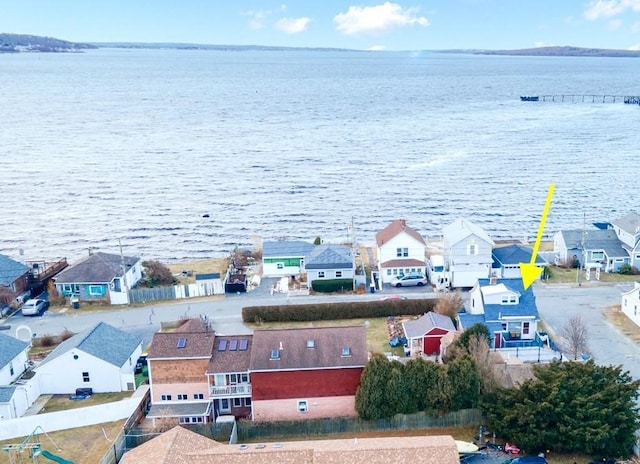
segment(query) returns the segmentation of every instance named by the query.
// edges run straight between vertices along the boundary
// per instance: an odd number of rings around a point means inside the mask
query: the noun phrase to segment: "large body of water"
[[[151,259],[178,260],[226,255],[236,245],[252,245],[256,239],[290,238],[339,242],[351,238],[347,227],[353,222],[356,240],[370,244],[376,232],[395,218],[404,218],[423,235],[434,237],[451,221],[462,216],[480,225],[494,238],[535,236],[549,183],[557,185],[545,232],[549,233],[595,221],[610,220],[639,209],[640,106],[617,103],[538,103],[518,101],[520,95],[567,94],[640,95],[640,58],[510,57],[436,54],[297,51],[252,51],[248,52],[102,49],[80,54],[0,54],[0,253],[17,258],[22,248],[25,259],[80,258],[90,248],[117,253],[120,240],[125,253]]]

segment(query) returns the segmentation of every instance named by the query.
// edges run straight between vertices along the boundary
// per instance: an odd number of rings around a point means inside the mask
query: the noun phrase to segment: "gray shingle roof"
[[[483,229],[471,222],[465,219],[457,219],[451,224],[443,228],[443,234],[450,245],[458,243],[470,235],[474,235],[492,245],[494,244],[493,240],[490,237]]]
[[[0,254],[0,286],[10,286],[14,282],[21,276],[28,272],[28,267],[25,265],[6,256]]]
[[[403,323],[403,328],[407,338],[417,338],[424,335],[434,328],[439,328],[450,331],[454,331],[456,330],[451,319],[446,316],[432,312],[429,312],[417,319],[408,321]]]
[[[8,403],[13,395],[15,391],[16,387],[15,385],[11,386],[0,386],[0,403]]]
[[[196,281],[209,280],[213,280],[220,279],[220,273],[198,273],[194,276]]]
[[[62,343],[49,355],[45,359],[40,365],[43,365],[74,349],[81,350],[117,367],[123,366],[142,341],[140,338],[123,331],[101,321],[93,328],[75,335]]]
[[[96,252],[77,263],[60,272],[54,279],[56,283],[110,283],[114,278],[123,276],[122,263],[123,258],[126,267],[129,268],[138,262],[141,258],[126,256],[122,257],[117,254],[111,254],[100,252]]]
[[[315,246],[309,253],[305,259],[305,269],[349,269],[354,267],[352,251],[349,247],[330,244],[324,244],[326,245]]]
[[[529,263],[531,259],[533,251],[531,248],[516,244],[512,244],[507,246],[495,248],[492,250],[493,260],[502,265],[518,264],[522,262]],[[540,257],[540,255],[536,255],[536,264],[544,264],[545,260]]]
[[[0,369],[7,365],[11,361],[29,346],[29,342],[22,341],[8,335],[2,334],[0,332]]]
[[[264,242],[262,248],[263,248],[262,252],[263,258],[278,257],[304,257],[316,246],[306,241],[271,241],[269,242]]]
[[[596,251],[603,250],[609,258],[620,257],[627,257],[628,253],[623,247],[614,230],[608,229],[606,230],[592,229],[584,231],[584,248],[587,250],[594,250]],[[581,248],[583,234],[583,230],[561,230],[565,245],[568,249]]]
[[[208,413],[210,407],[210,403],[186,403],[184,404],[153,404],[147,416],[148,418],[159,417],[167,417],[192,416],[204,415]]]
[[[640,215],[636,213],[629,213],[621,218],[614,221],[613,220],[613,224],[628,233],[634,235],[640,232]]]

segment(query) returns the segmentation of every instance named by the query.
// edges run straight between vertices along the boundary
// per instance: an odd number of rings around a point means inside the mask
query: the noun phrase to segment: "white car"
[[[23,316],[39,316],[43,315],[45,311],[49,308],[49,301],[42,299],[30,299],[22,306],[21,311]]]
[[[420,274],[408,274],[399,276],[392,278],[391,285],[395,287],[412,286],[424,286],[427,282],[426,277]]]

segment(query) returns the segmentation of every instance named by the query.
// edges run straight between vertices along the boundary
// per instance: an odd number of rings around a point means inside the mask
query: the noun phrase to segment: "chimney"
[[[490,279],[490,285],[496,285],[497,283],[497,276],[494,272],[494,274],[491,274]]]
[[[400,223],[401,223],[403,230],[406,226],[406,219],[400,219]]]
[[[282,351],[283,349],[283,344],[281,340],[279,343],[279,350]]]

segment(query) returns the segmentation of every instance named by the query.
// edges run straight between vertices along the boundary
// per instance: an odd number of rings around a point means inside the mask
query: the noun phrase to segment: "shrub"
[[[61,342],[66,340],[74,336],[74,333],[69,330],[70,329],[65,328],[63,332],[59,335],[59,338]]]
[[[629,264],[625,264],[620,267],[620,268],[618,272],[619,274],[626,275],[638,275],[638,268]]]
[[[302,322],[309,321],[366,318],[411,315],[420,315],[433,310],[437,299],[411,299],[405,300],[371,301],[326,303],[310,304],[243,307],[242,312],[243,321],[251,323],[280,322]]]
[[[322,280],[316,280],[312,281],[312,289],[317,292],[324,293],[329,293],[343,291],[353,291],[353,279],[324,279]]]
[[[53,336],[49,334],[46,334],[38,338],[34,339],[33,344],[34,346],[39,347],[50,347],[54,345],[55,341]]]

